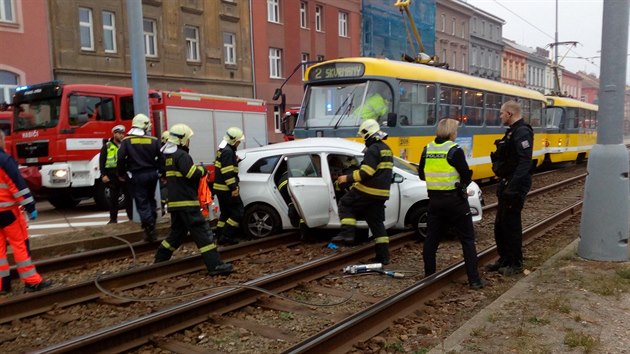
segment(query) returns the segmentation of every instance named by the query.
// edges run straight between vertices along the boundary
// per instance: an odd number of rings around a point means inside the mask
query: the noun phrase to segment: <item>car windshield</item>
[[[417,176],[418,175],[417,166],[406,160],[396,157],[394,157],[394,166],[406,172]]]

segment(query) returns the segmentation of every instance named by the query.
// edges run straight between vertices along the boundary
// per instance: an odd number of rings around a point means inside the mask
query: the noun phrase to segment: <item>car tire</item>
[[[416,205],[408,212],[407,216],[407,220],[406,224],[411,225],[412,230],[414,231],[419,241],[423,241],[426,237],[427,233],[427,229],[426,225],[428,220],[428,206],[424,205]]]
[[[76,207],[80,202],[80,200],[67,196],[56,196],[52,197],[49,197],[48,200],[51,205],[57,209],[68,209]]]
[[[279,215],[271,206],[264,204],[256,204],[246,209],[243,220],[243,231],[248,238],[262,238],[270,236],[277,233],[282,230],[282,222]]]

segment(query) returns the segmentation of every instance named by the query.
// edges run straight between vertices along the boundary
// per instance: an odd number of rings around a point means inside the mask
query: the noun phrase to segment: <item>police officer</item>
[[[111,129],[113,135],[103,146],[100,151],[99,166],[101,173],[101,180],[105,186],[109,189],[108,200],[110,211],[110,219],[108,224],[113,224],[117,223],[118,207],[119,196],[124,193],[124,184],[118,179],[117,172],[117,166],[118,150],[121,142],[125,135],[125,127],[122,125],[117,125]],[[126,202],[129,198],[125,198]]]
[[[343,196],[339,203],[339,215],[342,226],[341,232],[331,240],[336,242],[355,243],[356,217],[364,217],[375,239],[375,263],[390,264],[389,251],[389,239],[384,224],[385,215],[384,204],[389,197],[393,165],[393,155],[391,149],[382,141],[387,138],[387,134],[380,130],[379,122],[370,118],[360,125],[358,133],[365,141],[366,148],[363,160],[359,168],[350,174],[339,176],[337,180],[338,184],[353,183],[353,187]]]
[[[167,187],[169,195],[168,206],[168,211],[171,215],[171,230],[169,236],[162,241],[155,255],[155,263],[169,260],[174,252],[182,243],[183,238],[189,233],[197,246],[210,275],[228,274],[232,272],[233,268],[231,264],[226,264],[221,261],[211,229],[200,211],[200,205],[198,197],[198,189],[200,178],[206,175],[207,171],[204,166],[195,166],[189,152],[190,139],[193,135],[192,129],[184,124],[176,124],[169,129],[169,138],[163,149],[166,168]]]
[[[149,118],[143,114],[137,114],[132,121],[132,128],[122,141],[118,153],[118,171],[119,177],[130,180],[130,192],[134,199],[141,220],[141,224],[147,241],[156,241],[155,223],[157,216],[157,204],[155,198],[155,192],[159,176],[163,174],[164,165],[162,155],[160,151],[160,141],[155,137],[149,135],[151,126]]]
[[[470,184],[472,175],[467,164],[465,154],[461,148],[454,142],[457,136],[458,121],[449,118],[440,120],[437,127],[436,138],[425,147],[422,153],[418,169],[420,179],[425,180],[427,185],[429,200],[427,236],[423,246],[423,255],[425,275],[428,276],[436,272],[436,254],[440,240],[450,229],[454,230],[462,246],[469,286],[474,289],[479,289],[483,287],[477,268],[478,262],[472,218],[468,202],[466,188]]]
[[[220,244],[235,244],[239,242],[241,237],[240,223],[243,217],[244,211],[244,206],[240,196],[239,188],[238,165],[239,160],[236,154],[237,149],[241,141],[245,138],[241,129],[237,127],[230,127],[227,130],[219,147],[214,165],[215,167],[215,178],[213,186],[213,190],[218,198],[220,210],[220,216],[217,226],[218,239]]]
[[[7,257],[7,242],[11,245],[15,262],[20,279],[25,285],[25,292],[33,292],[52,286],[52,280],[44,280],[37,271],[30,257],[30,251],[28,243],[28,234],[26,221],[21,208],[25,208],[31,221],[36,219],[38,215],[35,205],[35,201],[18,169],[17,164],[13,158],[4,151],[5,143],[5,133],[0,129],[0,279],[0,294],[11,292],[10,267]]]
[[[487,266],[488,271],[497,271],[504,275],[515,275],[521,273],[523,264],[522,245],[522,231],[521,212],[524,205],[526,196],[532,184],[531,176],[534,133],[532,127],[522,119],[521,106],[517,101],[508,101],[501,106],[500,117],[502,124],[509,127],[502,139],[495,141],[496,151],[491,156],[493,173],[500,179],[497,190],[498,204],[494,232],[499,258],[497,262]]]

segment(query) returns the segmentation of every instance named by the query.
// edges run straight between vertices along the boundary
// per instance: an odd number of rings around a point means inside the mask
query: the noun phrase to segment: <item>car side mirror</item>
[[[395,173],[392,177],[392,183],[402,183],[404,181],[404,177],[400,175]]]

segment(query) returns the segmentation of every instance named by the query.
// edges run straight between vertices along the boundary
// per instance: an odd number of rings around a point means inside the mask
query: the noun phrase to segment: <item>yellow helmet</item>
[[[145,115],[141,113],[140,113],[136,115],[135,116],[132,121],[132,127],[138,128],[143,130],[146,131],[150,129],[151,125],[150,119]]]
[[[172,126],[169,130],[169,134],[168,141],[174,144],[179,145],[187,146],[190,139],[194,134],[191,128],[185,124],[176,124]]]
[[[372,119],[366,119],[360,126],[357,135],[361,136],[364,140],[367,140],[372,136],[380,131],[380,126],[378,122],[376,120]]]
[[[229,145],[233,145],[237,143],[235,142],[241,141],[245,139],[243,132],[240,128],[236,127],[231,127],[229,128],[228,128],[224,137],[223,138]]]

